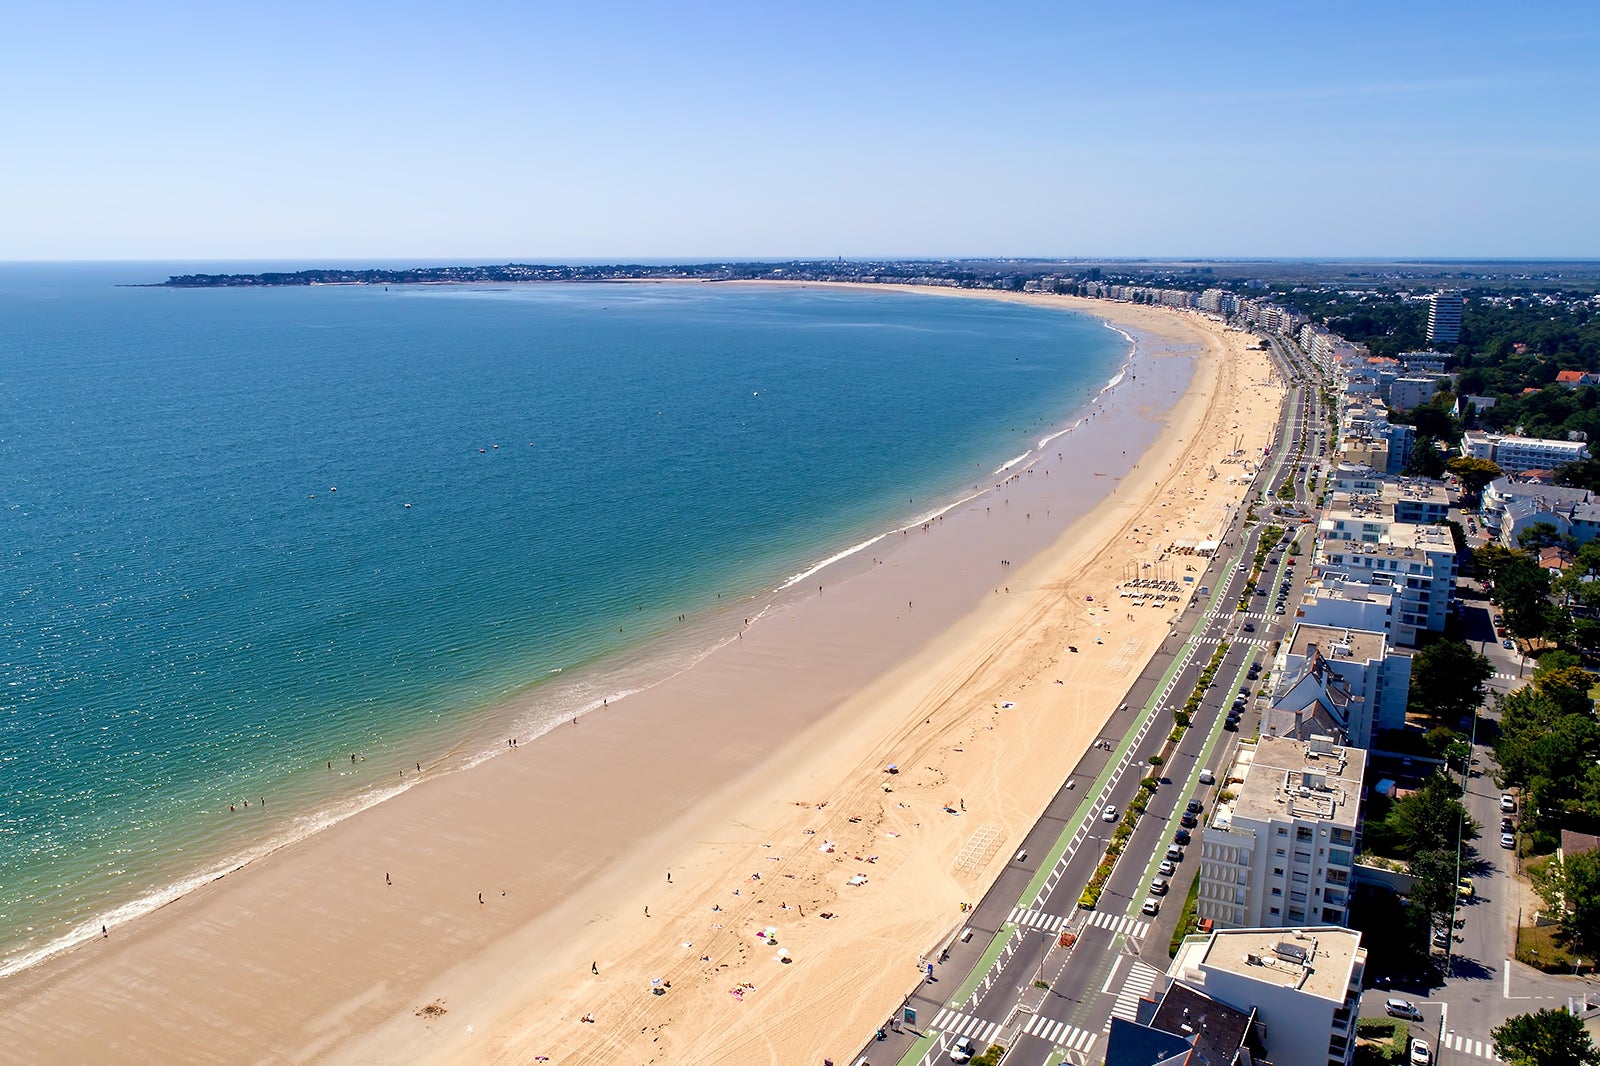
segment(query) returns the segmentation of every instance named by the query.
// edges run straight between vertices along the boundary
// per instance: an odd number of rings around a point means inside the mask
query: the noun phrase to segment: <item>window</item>
[[[1308,827],[1301,826],[1296,828],[1296,840],[1302,842],[1310,841],[1313,836],[1312,830]]]

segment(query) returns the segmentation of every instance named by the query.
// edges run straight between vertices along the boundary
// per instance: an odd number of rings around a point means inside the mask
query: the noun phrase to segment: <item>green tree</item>
[[[1595,952],[1600,946],[1600,853],[1591,850],[1563,857],[1552,857],[1532,875],[1534,887],[1544,901],[1548,913],[1556,916],[1558,924],[1573,946],[1581,951]]]
[[[1474,550],[1472,557],[1473,565],[1482,576],[1492,584],[1496,581],[1500,573],[1516,559],[1525,557],[1525,553],[1509,548],[1495,542],[1489,542]]]
[[[1461,788],[1454,778],[1442,772],[1436,772],[1425,781],[1421,787],[1394,803],[1386,820],[1397,835],[1400,844],[1406,853],[1413,854],[1429,851],[1448,852],[1453,858],[1458,840],[1469,840],[1477,837],[1478,827],[1468,816],[1460,801]]]
[[[1494,747],[1501,783],[1524,789],[1526,810],[1536,825],[1570,810],[1600,817],[1600,806],[1595,805],[1600,784],[1592,774],[1600,757],[1600,722],[1596,721],[1586,690],[1574,686],[1583,684],[1578,672],[1569,668],[1555,670],[1526,687],[1500,699],[1500,731]]]
[[[1503,608],[1507,626],[1518,635],[1530,638],[1543,636],[1553,628],[1554,612],[1548,598],[1550,587],[1550,573],[1525,555],[1519,555],[1502,566],[1496,576],[1492,601]]]
[[[1559,545],[1562,541],[1562,537],[1555,525],[1547,522],[1536,522],[1517,533],[1518,547],[1531,552],[1537,552],[1545,548]]]
[[[1418,432],[1411,453],[1404,464],[1403,473],[1412,476],[1438,479],[1445,473],[1445,460],[1438,448],[1434,437]]]
[[[1460,640],[1440,639],[1427,645],[1413,657],[1409,701],[1411,708],[1451,719],[1470,712],[1482,701],[1484,685],[1493,674],[1493,667],[1489,660]]]
[[[1488,484],[1503,475],[1502,469],[1490,460],[1464,456],[1459,456],[1446,461],[1446,467],[1460,482],[1465,493],[1474,497],[1479,496]]]
[[[1558,1009],[1543,1009],[1535,1013],[1516,1016],[1491,1031],[1496,1052],[1507,1062],[1519,1066],[1600,1066],[1600,1049],[1596,1048],[1584,1025],[1577,1017]]]
[[[1453,847],[1450,851],[1431,849],[1413,853],[1409,863],[1409,871],[1415,880],[1410,895],[1412,905],[1420,909],[1426,917],[1425,927],[1430,932],[1449,928],[1456,900],[1457,868]]]

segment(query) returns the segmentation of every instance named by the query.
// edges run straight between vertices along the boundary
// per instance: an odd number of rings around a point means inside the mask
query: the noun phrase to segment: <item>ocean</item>
[[[1115,375],[1129,341],[1092,318],[1057,308],[876,290],[710,285],[616,285],[168,290],[133,286],[196,268],[189,264],[4,265],[0,267],[0,526],[8,557],[0,593],[0,975],[406,786],[394,766],[456,767],[683,668],[726,637],[726,616],[759,608],[820,562],[939,509],[1061,427]]]

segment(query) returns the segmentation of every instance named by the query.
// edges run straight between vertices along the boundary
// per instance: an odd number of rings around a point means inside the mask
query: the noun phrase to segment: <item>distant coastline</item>
[[[143,287],[198,288],[345,285],[421,285],[556,282],[679,281],[808,281],[915,284],[972,288],[1020,288],[1018,264],[987,262],[935,261],[875,262],[853,261],[794,261],[782,263],[624,264],[592,265],[548,264],[459,265],[392,269],[316,268],[287,272],[172,275],[167,281]],[[1037,276],[1037,269],[1022,276]]]

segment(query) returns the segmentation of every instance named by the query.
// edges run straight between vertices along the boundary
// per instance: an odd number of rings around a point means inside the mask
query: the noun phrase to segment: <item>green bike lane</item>
[[[1207,623],[1206,615],[1226,601],[1226,583],[1221,576],[1236,572],[1245,555],[1241,552],[1224,564],[1184,643],[1158,681],[1139,715],[1131,722],[1108,761],[1086,792],[1033,877],[1012,906],[1025,906],[1028,901],[1037,899],[1056,870],[1114,775],[1132,767],[1131,762],[1124,768],[1123,761],[1132,747],[1148,734],[1151,723],[1161,704],[1171,696],[1174,681],[1194,660],[1196,652],[1201,648]],[[1016,923],[1007,921],[1001,925],[968,975],[950,996],[945,1005],[951,1009],[960,1009],[986,977],[1017,929]],[[908,1052],[904,1063],[915,1063],[922,1055]]]

